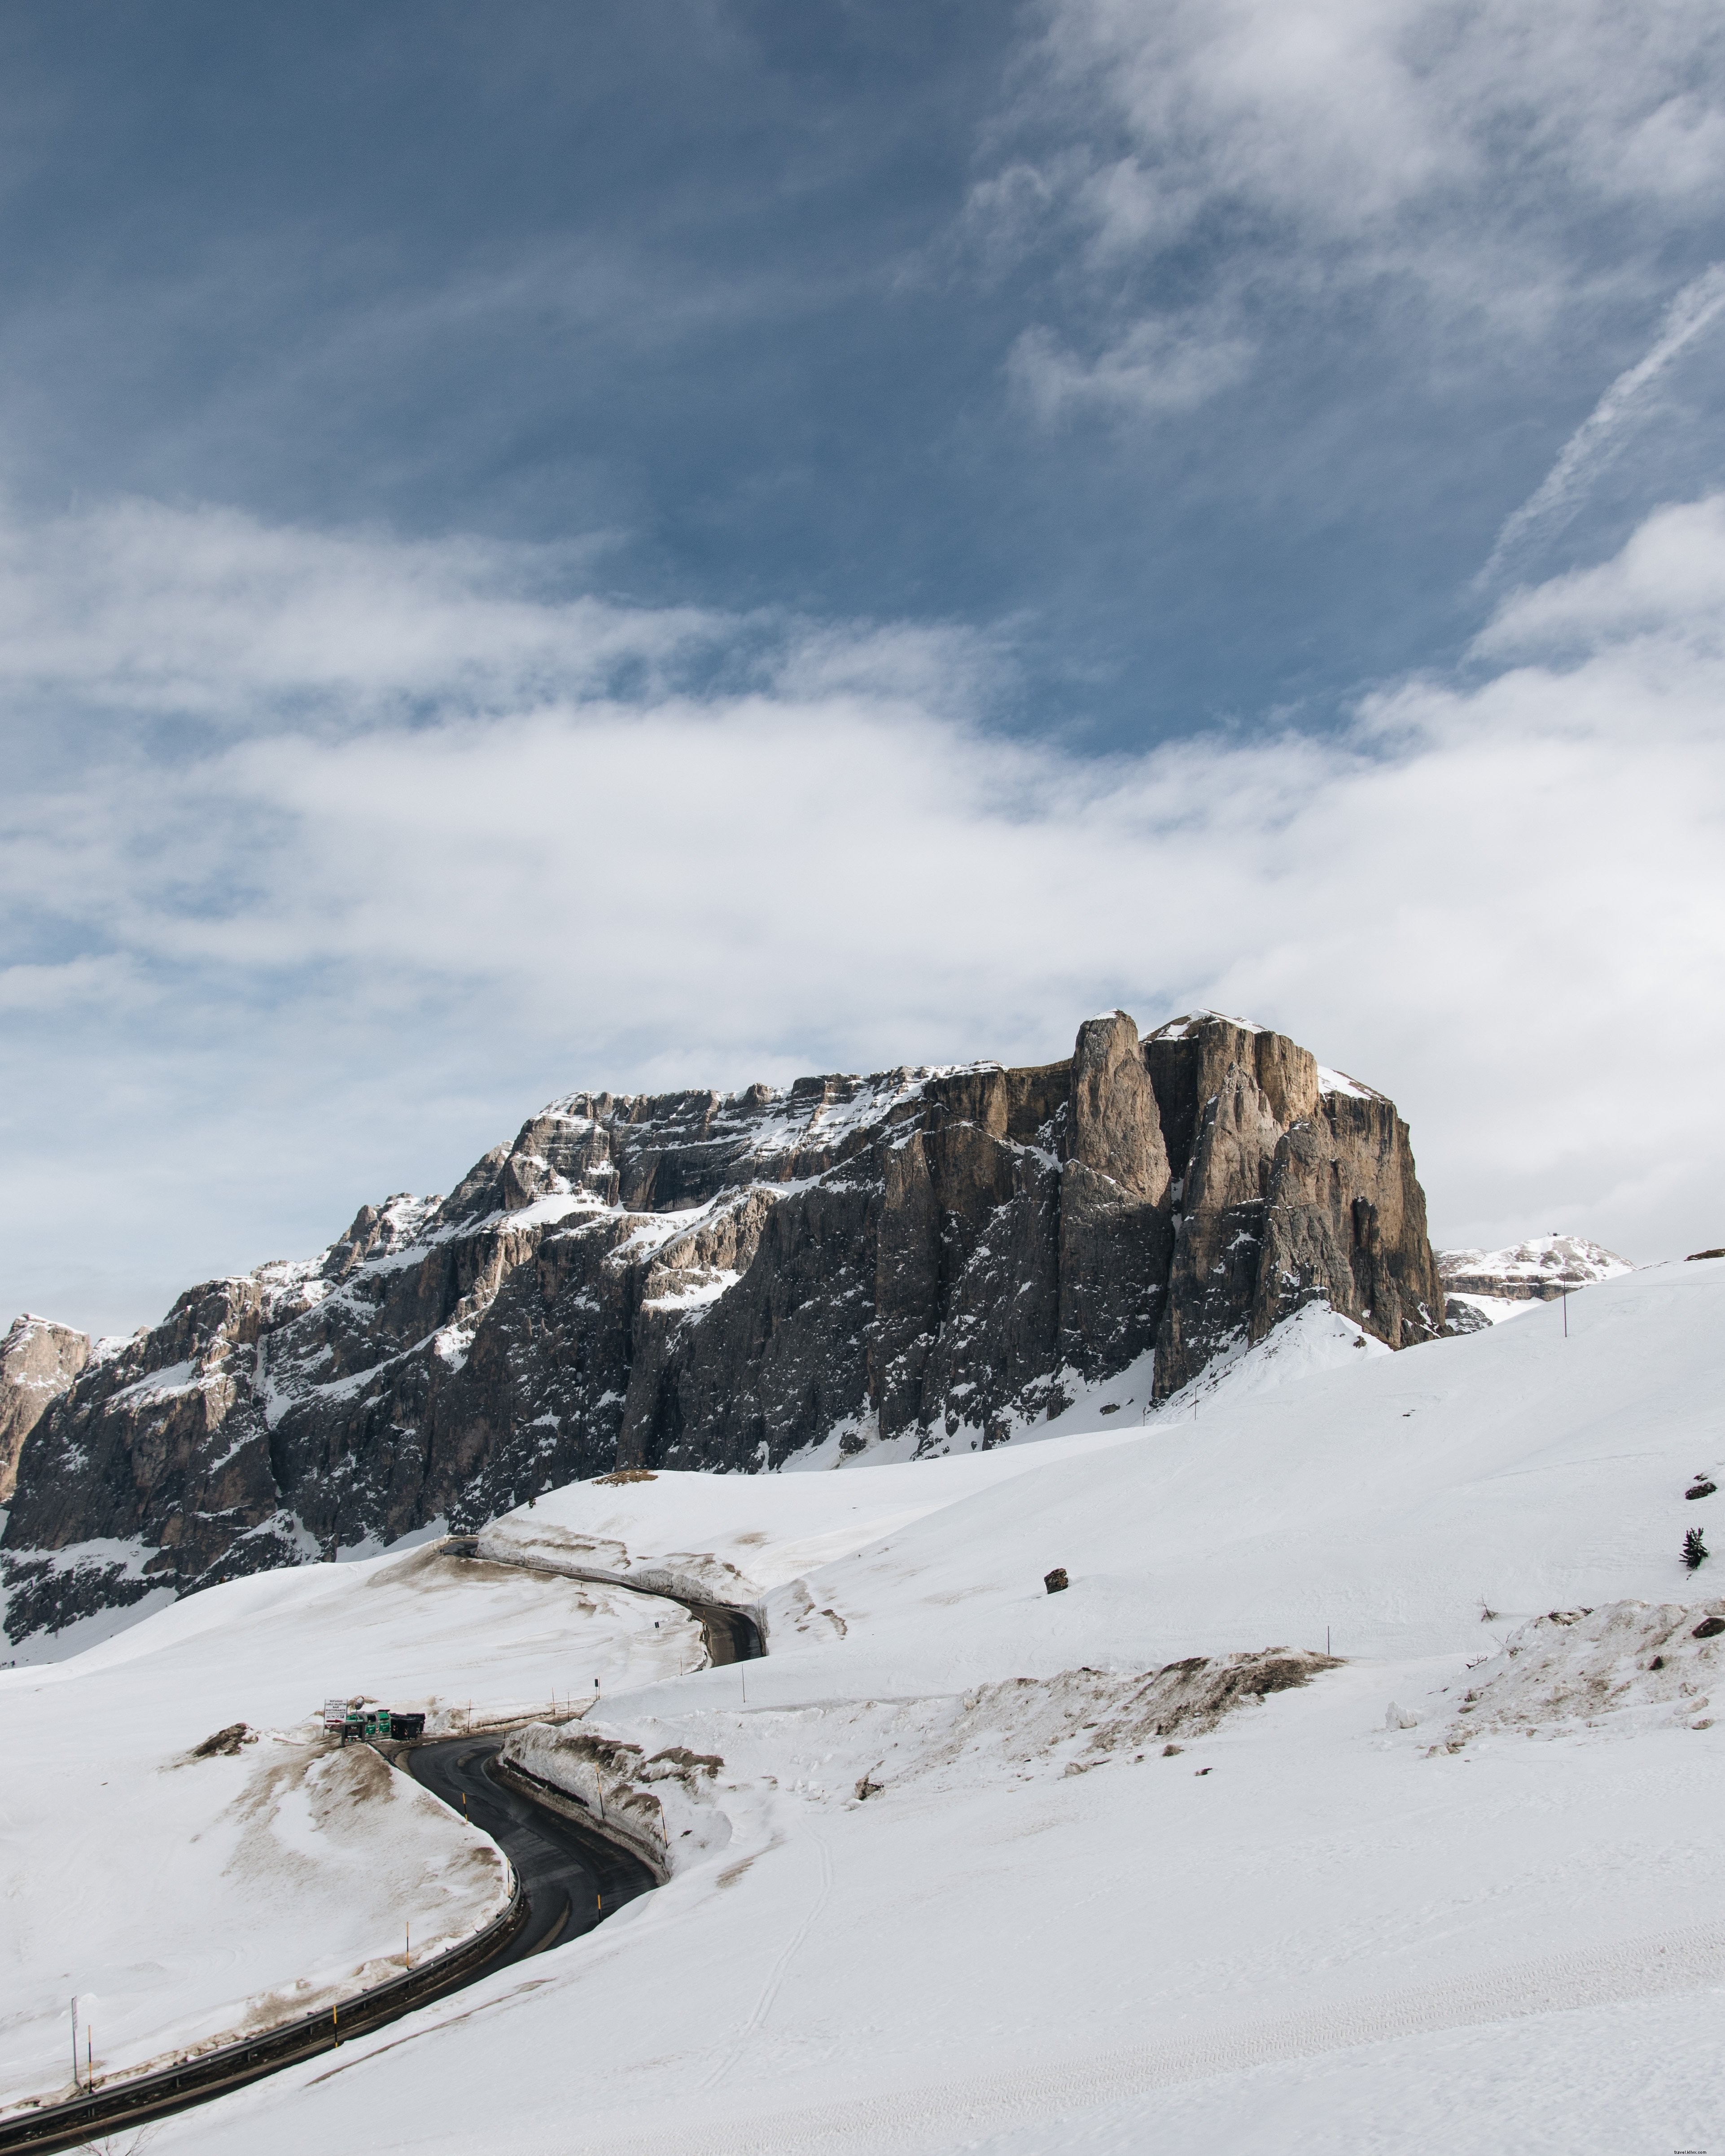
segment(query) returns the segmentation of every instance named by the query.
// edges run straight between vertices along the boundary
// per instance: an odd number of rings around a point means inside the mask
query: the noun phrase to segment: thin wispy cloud
[[[1649,414],[1661,378],[1676,359],[1725,312],[1725,264],[1716,264],[1686,285],[1670,305],[1654,341],[1641,358],[1616,377],[1567,443],[1540,486],[1505,521],[1476,583],[1481,588],[1495,581],[1514,554],[1553,536],[1574,518],[1594,480],[1621,448],[1631,429]]]

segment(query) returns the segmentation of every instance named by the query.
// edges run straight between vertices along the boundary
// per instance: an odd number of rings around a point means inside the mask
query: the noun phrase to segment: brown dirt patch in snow
[[[1487,1732],[1556,1735],[1581,1729],[1609,1729],[1630,1735],[1644,1727],[1684,1725],[1709,1705],[1711,1693],[1725,1685],[1725,1628],[1708,1629],[1725,1611],[1725,1599],[1702,1604],[1651,1604],[1631,1600],[1586,1609],[1550,1612],[1519,1627],[1497,1656],[1473,1673],[1455,1703],[1455,1718],[1434,1751],[1458,1751],[1470,1738]]]
[[[1340,1666],[1339,1659],[1283,1647],[1249,1653],[1191,1658],[1136,1676],[1081,1667],[1045,1680],[1023,1678],[981,1686],[939,1712],[934,1702],[898,1712],[894,1725],[901,1727],[880,1766],[869,1769],[870,1795],[891,1786],[958,1768],[968,1781],[982,1773],[1082,1774],[1122,1753],[1135,1756],[1178,1736],[1188,1739],[1213,1732],[1230,1716],[1276,1693],[1301,1687],[1322,1671]]]
[[[258,1741],[249,1732],[247,1723],[240,1722],[214,1732],[193,1748],[187,1756],[192,1761],[218,1756],[236,1756],[243,1743]]]

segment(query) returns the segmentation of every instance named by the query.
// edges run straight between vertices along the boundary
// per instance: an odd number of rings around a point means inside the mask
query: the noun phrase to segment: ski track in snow
[[[792,1937],[779,1954],[749,2016],[726,2056],[702,2085],[705,2092],[720,2087],[745,2054],[752,2038],[765,2025],[794,1960],[827,1907],[833,1886],[833,1869],[829,1848],[824,1836],[811,1831],[806,1838],[818,1856],[819,1879],[817,1892]]]

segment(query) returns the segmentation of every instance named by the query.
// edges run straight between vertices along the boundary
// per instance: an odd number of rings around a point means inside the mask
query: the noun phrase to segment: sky
[[[0,15],[0,1303],[108,1332],[154,1320],[193,1281],[323,1245],[367,1199],[441,1188],[556,1094],[786,1081],[809,1070],[1063,1055],[1085,1015],[1221,1008],[1273,1024],[1394,1096],[1409,1122],[1440,1244],[1490,1245],[1557,1228],[1649,1261],[1725,1242],[1722,839],[1725,788],[1725,18],[1700,0],[699,0],[234,9],[198,0],[28,0]]]

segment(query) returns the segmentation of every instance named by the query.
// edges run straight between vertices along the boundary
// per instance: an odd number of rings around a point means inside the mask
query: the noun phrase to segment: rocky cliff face
[[[24,1442],[54,1400],[64,1392],[88,1362],[91,1344],[85,1334],[28,1312],[18,1316],[0,1344],[0,1507],[8,1504],[16,1485],[18,1461]]]
[[[193,1289],[157,1327],[100,1348],[31,1435],[1,1554],[13,1640],[95,1609],[395,1538],[432,1522],[472,1527],[545,1488],[625,1465],[760,1472],[819,1445],[839,1459],[891,1443],[901,1455],[999,1443],[1153,1348],[1158,1397],[1312,1299],[1323,1298],[1396,1348],[1434,1336],[1444,1313],[1406,1132],[1389,1101],[1332,1073],[1284,1037],[1205,1013],[1140,1038],[1117,1012],[1084,1024],[1070,1060],[1035,1069],[921,1070],[649,1098],[580,1094],[555,1103],[480,1161],[448,1199],[372,1205],[319,1257]]]

